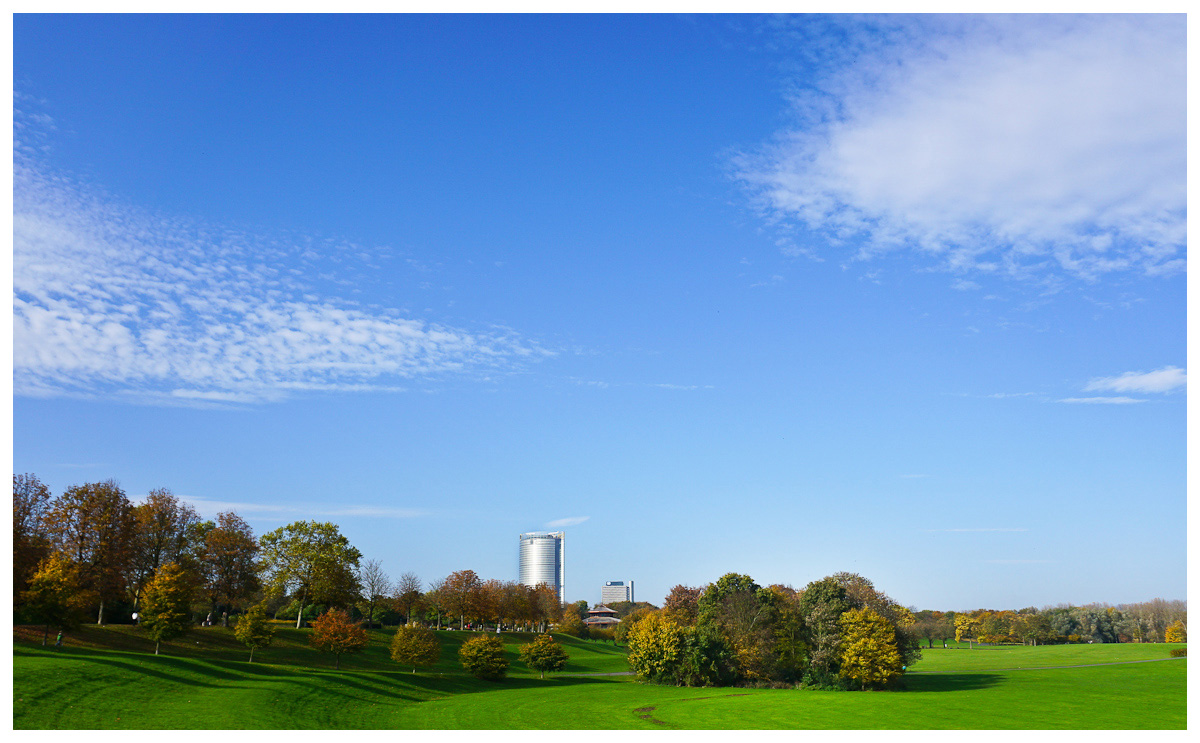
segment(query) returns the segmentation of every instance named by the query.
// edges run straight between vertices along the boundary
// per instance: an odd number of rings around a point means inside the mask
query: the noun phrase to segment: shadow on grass
[[[910,675],[904,678],[905,690],[910,693],[948,692],[977,690],[989,688],[999,685],[1004,681],[1004,676],[998,674],[984,673],[957,673],[949,674]]]

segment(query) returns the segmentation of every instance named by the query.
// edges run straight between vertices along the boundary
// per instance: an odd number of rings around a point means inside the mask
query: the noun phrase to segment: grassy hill
[[[281,629],[276,643],[250,664],[229,630],[205,627],[154,656],[150,643],[129,627],[88,628],[71,638],[63,649],[43,648],[24,631],[14,645],[14,729],[920,729],[1186,729],[1186,659],[1168,659],[1169,645],[1094,645],[930,651],[906,679],[906,691],[868,693],[724,688],[694,689],[645,685],[625,676],[553,677],[542,680],[516,662],[515,649],[531,635],[504,634],[514,674],[503,682],[486,682],[464,675],[453,660],[458,644],[475,633],[443,632],[443,660],[433,672],[414,674],[397,668],[385,654],[389,632],[374,632],[372,647],[332,671],[332,658],[307,648],[307,630]],[[576,673],[610,673],[625,670],[622,648],[561,637]]]

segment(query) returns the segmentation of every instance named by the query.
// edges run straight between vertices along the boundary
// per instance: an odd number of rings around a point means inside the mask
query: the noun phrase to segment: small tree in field
[[[1182,621],[1177,621],[1166,628],[1164,638],[1165,642],[1172,643],[1181,643],[1186,642],[1186,627]]]
[[[160,642],[183,635],[190,628],[190,610],[193,588],[193,580],[182,567],[175,563],[167,563],[159,568],[145,588],[139,619],[139,624],[150,638],[155,641],[155,655],[159,653]]]
[[[368,642],[366,630],[358,623],[352,622],[348,614],[341,610],[335,609],[327,612],[313,622],[309,645],[321,651],[335,653],[335,669],[340,669],[340,654],[359,652],[365,648]]]
[[[393,660],[404,665],[412,666],[415,675],[417,667],[427,668],[433,666],[439,658],[441,653],[441,644],[435,632],[425,628],[414,625],[399,627],[391,642],[390,653]]]
[[[464,669],[478,678],[488,680],[502,680],[505,676],[510,663],[504,656],[504,650],[502,642],[496,637],[486,635],[468,640],[461,647],[458,655]]]
[[[546,671],[559,671],[564,668],[569,657],[565,650],[548,634],[538,636],[533,642],[527,643],[520,648],[519,655],[523,662],[529,667],[540,672],[540,677],[544,678]]]
[[[249,611],[238,618],[234,632],[237,639],[251,649],[249,663],[253,661],[254,650],[260,647],[265,647],[271,644],[276,628],[269,622],[265,605],[261,603],[252,607]]]

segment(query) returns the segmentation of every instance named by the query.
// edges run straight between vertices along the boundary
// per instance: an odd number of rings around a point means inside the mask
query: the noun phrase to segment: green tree
[[[266,604],[261,602],[252,607],[237,619],[234,630],[235,637],[250,649],[250,656],[248,662],[252,662],[255,649],[269,646],[273,639],[276,629],[268,620]]]
[[[356,574],[361,554],[340,532],[337,526],[329,522],[298,521],[264,535],[260,541],[263,564],[273,589],[294,593],[301,604],[297,617],[297,629],[303,624],[303,608],[310,602],[338,606],[350,605],[358,595]]]
[[[839,619],[841,633],[839,675],[859,682],[862,688],[884,686],[900,675],[903,671],[901,655],[897,646],[894,626],[883,616],[868,608],[847,610]]]
[[[568,660],[569,656],[559,643],[553,640],[552,636],[548,634],[538,635],[534,641],[527,643],[520,648],[519,655],[523,662],[529,667],[540,672],[540,678],[544,678],[546,671],[559,671],[564,668]]]
[[[310,646],[324,652],[332,652],[335,656],[335,669],[340,669],[340,655],[362,651],[368,644],[367,631],[358,623],[352,621],[347,613],[339,609],[332,609],[312,622],[312,633],[310,637]]]
[[[465,670],[478,678],[486,680],[500,680],[505,677],[510,662],[504,655],[504,647],[500,639],[491,635],[484,635],[465,641],[459,650],[458,657]]]
[[[190,628],[190,609],[194,584],[193,579],[182,567],[175,563],[166,563],[157,570],[151,580],[146,584],[139,614],[139,625],[155,643],[155,655],[159,653],[159,643],[184,634]]]
[[[417,667],[429,668],[436,664],[441,654],[441,644],[435,632],[416,625],[400,626],[390,644],[390,655],[393,660],[404,665],[412,666],[415,675]]]
[[[28,587],[21,593],[22,611],[26,617],[44,626],[43,647],[47,644],[51,626],[63,631],[74,628],[80,623],[87,604],[87,597],[80,591],[78,567],[65,555],[56,551],[43,559],[28,581]]]
[[[828,683],[834,680],[837,674],[839,659],[838,647],[841,640],[841,629],[838,621],[843,613],[850,608],[846,590],[834,577],[827,577],[808,584],[801,594],[799,604],[804,623],[804,640],[809,648],[809,677],[817,683]]]

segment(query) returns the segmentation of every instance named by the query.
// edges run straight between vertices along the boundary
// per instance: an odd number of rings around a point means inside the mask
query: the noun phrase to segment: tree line
[[[378,560],[366,560],[333,523],[300,520],[257,537],[249,525],[233,511],[222,512],[213,520],[202,520],[192,507],[165,488],[152,490],[142,502],[133,504],[115,480],[72,486],[55,498],[34,474],[13,477],[13,601],[16,620],[67,630],[91,613],[98,625],[113,617],[125,623],[138,613],[138,621],[153,629],[165,612],[174,617],[168,624],[179,625],[219,622],[228,626],[229,617],[256,606],[275,618],[295,619],[297,628],[336,608],[366,625],[425,623],[435,627],[489,623],[542,631],[562,617],[558,595],[548,586],[529,587],[512,581],[483,580],[472,570],[458,570],[426,586],[418,576],[408,571],[393,582]]]
[[[1115,606],[1097,603],[1082,606],[1062,605],[1041,608],[1028,607],[1017,610],[997,610],[981,609],[963,612],[923,610],[915,613],[914,631],[932,647],[934,639],[945,644],[950,640],[967,643],[1036,645],[1072,643],[1181,642],[1186,641],[1186,602],[1158,599]]]

